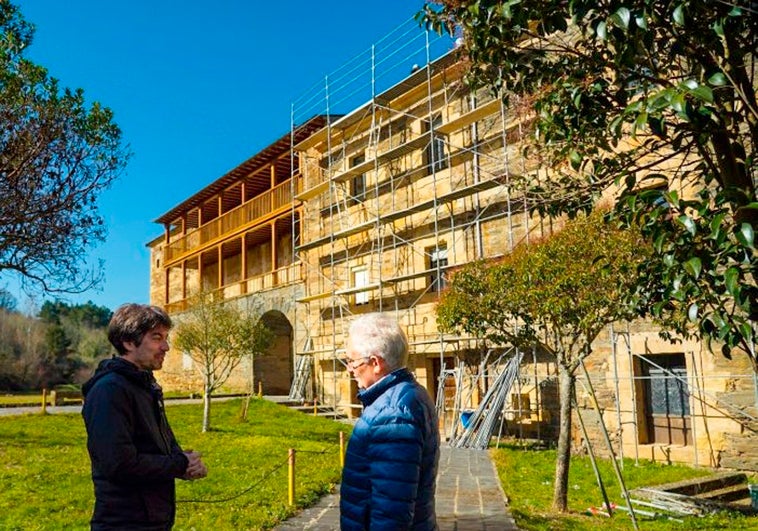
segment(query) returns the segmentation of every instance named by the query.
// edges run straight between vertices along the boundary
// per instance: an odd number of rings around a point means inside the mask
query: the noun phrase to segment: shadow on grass
[[[521,529],[565,529],[563,523],[558,519],[548,516],[520,511],[511,509],[512,515]]]

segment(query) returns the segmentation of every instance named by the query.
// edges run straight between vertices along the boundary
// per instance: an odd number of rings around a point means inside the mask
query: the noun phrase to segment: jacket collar
[[[160,387],[154,377],[152,371],[141,370],[135,365],[119,356],[113,356],[112,358],[101,361],[97,368],[93,377],[83,385],[82,391],[85,396],[98,380],[111,373],[118,373],[135,384],[152,392],[160,391]]]
[[[385,376],[373,385],[366,389],[363,389],[358,392],[358,397],[366,408],[369,406],[381,395],[390,388],[402,382],[415,380],[413,374],[406,368],[400,368]]]

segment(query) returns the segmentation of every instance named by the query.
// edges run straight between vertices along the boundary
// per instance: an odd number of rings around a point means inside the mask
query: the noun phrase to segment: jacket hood
[[[128,379],[134,383],[149,390],[153,389],[157,384],[151,371],[140,370],[136,365],[118,356],[115,356],[109,359],[106,359],[100,362],[93,376],[82,387],[82,393],[84,397],[99,380],[112,373],[116,373]]]

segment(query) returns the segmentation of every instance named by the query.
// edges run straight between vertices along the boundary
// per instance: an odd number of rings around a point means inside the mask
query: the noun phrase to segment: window
[[[356,204],[365,200],[366,184],[365,173],[362,173],[353,177],[350,182],[350,199],[349,204]],[[351,167],[357,166],[365,162],[365,155],[359,155],[351,158]]]
[[[429,269],[432,271],[429,277],[429,285],[433,291],[439,292],[448,285],[444,276],[444,270],[448,264],[447,249],[445,244],[441,244],[440,246],[429,249],[427,253],[429,257]]]
[[[368,269],[364,266],[353,268],[352,272],[353,282],[353,287],[358,288],[368,286],[369,282]],[[357,305],[363,305],[369,303],[369,294],[367,290],[362,291],[355,292],[354,303]]]
[[[641,434],[643,442],[652,443],[687,445],[691,443],[691,426],[689,396],[687,381],[687,372],[684,354],[647,355],[644,359],[640,358],[640,371],[643,378],[643,393],[646,433]]]
[[[432,131],[432,135],[431,140],[425,151],[425,163],[428,175],[447,168],[446,142],[443,135],[436,133],[436,129],[442,125],[442,116],[438,115],[430,122],[426,122],[426,131]]]
[[[186,371],[188,371],[192,370],[193,366],[193,360],[189,353],[183,351],[182,356],[182,369]]]

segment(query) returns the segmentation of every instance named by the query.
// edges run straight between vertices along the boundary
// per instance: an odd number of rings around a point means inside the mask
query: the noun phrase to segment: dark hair
[[[124,342],[132,342],[137,346],[141,345],[142,340],[147,333],[158,326],[163,326],[170,329],[172,325],[171,319],[163,309],[157,306],[129,303],[121,306],[115,311],[108,325],[108,338],[110,342],[116,349],[121,356],[127,353],[124,347]]]

